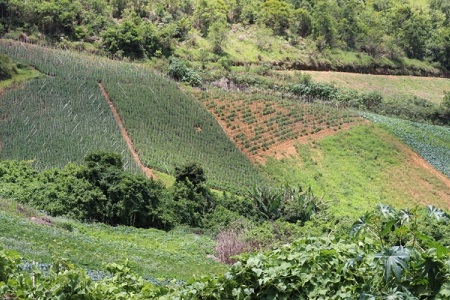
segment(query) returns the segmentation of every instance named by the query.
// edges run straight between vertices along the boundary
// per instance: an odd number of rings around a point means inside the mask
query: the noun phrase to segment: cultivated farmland
[[[310,75],[314,81],[328,83],[333,83],[337,88],[351,89],[361,91],[378,91],[385,97],[390,100],[414,96],[424,99],[436,104],[441,104],[444,95],[444,91],[450,91],[450,79],[446,78],[421,77],[409,76],[396,76],[380,75],[360,74],[340,72],[330,72],[304,71],[302,73]]]
[[[2,99],[2,106],[8,106],[8,112],[5,117],[8,131],[2,132],[2,139],[6,152],[2,152],[2,159],[34,159],[45,168],[54,166],[53,161],[80,161],[87,152],[97,149],[113,151],[96,140],[103,138],[112,145],[115,141],[121,147],[116,151],[130,157],[129,153],[98,86],[98,82],[102,83],[117,109],[141,159],[148,166],[167,173],[172,173],[175,167],[192,161],[201,163],[212,186],[233,190],[239,190],[265,180],[251,163],[235,146],[228,138],[214,118],[202,105],[186,94],[173,82],[140,65],[113,61],[59,50],[53,50],[17,43],[2,41],[0,45],[1,50],[15,59],[33,66],[49,76],[45,79],[35,81]],[[65,158],[65,147],[72,149],[81,148],[71,157]],[[43,121],[37,125],[32,122],[37,114]],[[39,153],[49,153],[48,159],[42,159]],[[91,140],[89,146],[83,147],[82,141]],[[105,129],[106,123],[110,124],[115,130]],[[17,147],[22,144],[26,142],[26,147]],[[24,106],[12,105],[13,102]],[[31,150],[23,150],[18,148],[28,148]],[[54,113],[46,116],[49,111]]]
[[[196,91],[197,96],[212,114],[214,114],[224,128],[241,150],[255,160],[262,156],[266,156],[267,151],[281,144],[289,141],[293,142],[303,137],[309,137],[324,131],[336,131],[345,126],[359,123],[363,121],[356,113],[346,109],[338,109],[332,106],[321,103],[307,103],[284,99],[280,97],[261,93],[229,92],[214,88],[209,91]]]
[[[438,170],[450,177],[450,127],[446,127],[427,124],[415,122],[394,118],[368,113],[364,113],[363,116],[375,123],[381,124],[383,126],[399,138],[425,159]]]

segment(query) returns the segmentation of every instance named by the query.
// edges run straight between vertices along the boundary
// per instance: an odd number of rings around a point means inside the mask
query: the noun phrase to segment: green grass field
[[[211,274],[218,274],[226,268],[206,256],[214,253],[215,241],[208,237],[186,232],[181,229],[166,232],[153,229],[139,229],[121,226],[115,227],[99,224],[85,224],[68,219],[43,217],[51,222],[46,225],[39,224],[43,215],[27,207],[21,207],[18,211],[16,202],[0,199],[0,246],[20,252],[24,259],[45,263],[51,263],[54,258],[64,258],[78,266],[86,269],[104,271],[109,263],[123,263],[127,258],[135,267],[134,271],[146,277],[188,280],[194,275]]]
[[[312,79],[319,82],[333,83],[336,87],[361,91],[378,91],[388,99],[409,96],[414,96],[428,100],[436,104],[441,103],[444,95],[444,91],[450,91],[450,79],[446,78],[421,77],[407,76],[397,76],[377,75],[336,72],[302,71],[302,73],[311,75]]]
[[[378,126],[372,125],[360,125],[347,131],[342,131],[332,136],[325,137],[323,140],[297,146],[297,155],[284,158],[280,160],[271,159],[267,161],[264,170],[267,174],[282,183],[299,184],[305,187],[311,186],[318,195],[322,195],[330,202],[331,210],[338,215],[349,215],[358,216],[363,212],[371,209],[379,203],[387,203],[397,207],[413,207],[417,205],[433,204],[443,208],[449,208],[450,188],[444,185],[438,178],[415,165],[403,150],[404,145],[386,131]]]

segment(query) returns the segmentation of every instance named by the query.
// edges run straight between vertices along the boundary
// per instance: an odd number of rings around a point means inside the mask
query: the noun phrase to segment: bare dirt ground
[[[127,143],[128,147],[132,154],[133,158],[140,169],[143,171],[147,178],[157,179],[156,175],[154,174],[153,170],[143,165],[133,145],[133,143],[127,132],[121,119],[114,105],[104,87],[102,83],[98,83],[100,89],[105,99],[108,104],[115,119],[119,127],[124,140]]]

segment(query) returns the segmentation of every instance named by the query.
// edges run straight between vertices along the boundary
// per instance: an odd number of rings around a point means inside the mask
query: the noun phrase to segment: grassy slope
[[[450,91],[450,79],[446,78],[419,77],[405,76],[396,76],[374,75],[337,72],[304,71],[303,73],[310,74],[314,81],[333,83],[338,87],[363,91],[378,91],[390,100],[395,97],[408,96],[416,96],[430,101],[437,104],[441,103],[444,95],[444,91]]]
[[[372,208],[379,203],[389,203],[396,207],[412,207],[418,204],[433,204],[440,207],[446,208],[450,207],[450,188],[446,186],[436,177],[411,162],[409,155],[404,152],[401,143],[386,131],[374,125],[360,125],[358,127],[329,136],[318,142],[298,146],[298,156],[290,157],[281,160],[269,159],[264,169],[268,174],[282,182],[287,182],[304,186],[310,186],[320,195],[324,195],[330,202],[332,211],[339,215],[360,215],[362,211]]]
[[[40,77],[42,74],[38,71],[31,68],[23,67],[25,68],[17,68],[17,75],[10,79],[0,81],[0,92],[5,92],[10,88],[12,88],[29,80],[32,79]]]
[[[380,124],[412,148],[438,170],[445,174],[450,178],[450,127],[437,126],[382,116],[368,113],[364,113],[364,116],[375,123]]]
[[[112,227],[100,224],[85,224],[70,220],[58,218],[51,218],[52,225],[42,225],[33,220],[39,220],[40,216],[30,208],[23,208],[18,211],[16,202],[0,199],[0,246],[18,251],[25,259],[48,263],[55,257],[64,258],[78,266],[92,270],[105,270],[106,264],[115,262],[119,263],[127,259],[135,266],[135,271],[142,275],[157,278],[173,278],[186,280],[195,275],[218,273],[224,270],[223,266],[208,258],[207,254],[213,254],[215,242],[207,237],[184,232],[180,230],[166,232],[153,229],[138,229],[130,227]]]

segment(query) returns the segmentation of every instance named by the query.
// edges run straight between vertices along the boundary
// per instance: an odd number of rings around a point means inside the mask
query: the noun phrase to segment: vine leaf
[[[441,221],[442,220],[447,221],[448,219],[448,217],[445,212],[440,209],[435,207],[431,205],[429,205],[428,204],[427,209],[429,216],[434,217],[437,221]]]

